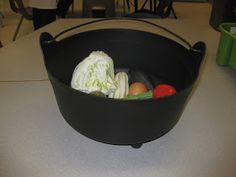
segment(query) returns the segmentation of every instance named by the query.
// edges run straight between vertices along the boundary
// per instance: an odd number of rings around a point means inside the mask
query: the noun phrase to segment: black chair
[[[158,16],[159,15],[161,18],[165,18],[170,16],[171,12],[172,12],[175,19],[177,19],[177,17],[173,7],[173,0],[159,0],[159,4],[158,5],[155,9],[155,14],[156,12]]]
[[[21,17],[19,21],[15,32],[13,37],[13,41],[15,41],[18,33],[22,24],[22,23],[24,19],[31,20],[32,20],[33,16],[32,18],[32,8],[28,7],[25,7],[23,2],[21,1],[23,0],[9,0],[10,6],[13,11],[14,12],[21,15]]]
[[[135,0],[135,12],[131,14],[127,15],[127,16],[131,17],[144,18],[165,18],[169,17],[172,12],[174,17],[176,20],[177,18],[177,17],[173,7],[173,0],[146,0],[144,2],[140,9],[138,9],[137,0]],[[150,5],[149,9],[146,9],[145,7],[148,2],[149,1]],[[158,3],[156,2],[159,1]]]
[[[59,0],[58,4],[57,5],[57,9],[56,13],[59,17],[64,18],[65,18],[69,8],[70,8],[71,5],[72,7],[72,13],[74,13],[74,0]]]

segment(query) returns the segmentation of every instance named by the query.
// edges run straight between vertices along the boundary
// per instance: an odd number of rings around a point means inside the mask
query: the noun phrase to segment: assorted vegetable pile
[[[157,99],[163,97],[169,96],[177,93],[176,89],[172,86],[140,70],[136,69],[120,69],[115,72],[114,65],[112,58],[105,53],[101,51],[93,51],[90,55],[77,65],[74,70],[71,82],[71,87],[75,89],[92,95],[117,99],[137,100],[144,99]]]

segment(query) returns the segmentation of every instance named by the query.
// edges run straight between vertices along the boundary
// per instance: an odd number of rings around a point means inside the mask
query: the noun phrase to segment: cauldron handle
[[[75,29],[76,29],[93,24],[101,22],[116,20],[125,20],[141,22],[158,28],[163,30],[167,32],[175,37],[184,43],[191,49],[192,47],[190,43],[183,38],[177,34],[166,28],[160,25],[153,23],[149,21],[144,20],[136,18],[124,17],[115,17],[111,18],[107,18],[99,19],[88,22],[74,26],[63,31],[59,33],[49,40],[45,42],[47,43],[51,43],[50,42],[56,41],[56,39],[66,33]]]

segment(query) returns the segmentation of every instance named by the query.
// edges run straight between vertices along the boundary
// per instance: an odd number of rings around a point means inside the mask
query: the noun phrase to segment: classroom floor
[[[5,1],[0,1],[0,12],[4,15],[3,19],[0,14],[0,41],[2,42],[3,46],[8,44],[12,42],[12,39],[18,23],[20,18],[20,15],[15,13],[10,9],[9,2],[4,0]],[[187,18],[190,20],[194,20],[198,21],[200,20],[205,21],[209,21],[211,8],[211,4],[209,3],[202,3],[180,2],[174,2],[174,7],[176,14],[178,18]],[[18,39],[32,32],[33,32],[33,28],[32,21],[30,21],[24,20],[19,32],[17,39]],[[74,4],[75,9],[74,14],[71,13],[71,9],[68,15],[68,18],[80,18],[81,16],[81,8],[82,4],[80,0],[75,0],[75,6]],[[121,0],[117,7],[116,12],[119,17],[123,13],[123,8],[122,1]],[[132,6],[131,5],[131,9],[130,12],[134,11]],[[25,1],[26,6],[27,5],[27,1]],[[138,2],[142,3],[142,0]],[[169,17],[172,18],[174,17]]]

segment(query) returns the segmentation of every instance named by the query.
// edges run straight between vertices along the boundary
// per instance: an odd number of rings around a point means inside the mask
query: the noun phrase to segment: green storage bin
[[[217,64],[224,66],[229,66],[233,68],[234,69],[236,69],[236,34],[235,34],[231,32],[231,28],[236,28],[236,23],[222,23],[219,27],[219,29],[221,33],[220,41],[218,49],[217,56],[216,60]]]

